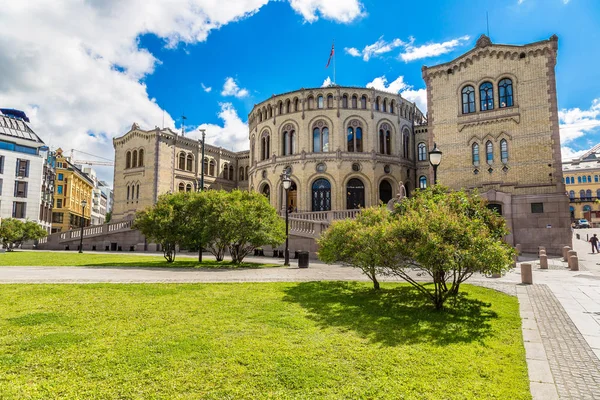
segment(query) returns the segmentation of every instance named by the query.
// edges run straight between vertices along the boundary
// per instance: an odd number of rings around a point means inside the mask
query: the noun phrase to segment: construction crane
[[[70,149],[70,162],[74,164],[92,165],[107,166],[114,166],[114,161],[106,158],[74,149]],[[75,150],[76,151],[85,155],[95,157],[102,160],[83,160],[75,159],[74,154]]]

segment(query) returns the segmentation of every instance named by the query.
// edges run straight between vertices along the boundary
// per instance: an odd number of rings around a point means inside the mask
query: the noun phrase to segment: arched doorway
[[[388,180],[382,180],[379,186],[379,197],[380,201],[384,204],[387,204],[392,198],[393,196],[392,187]]]
[[[262,189],[261,192],[270,202],[270,188],[268,184],[265,184]]]
[[[357,178],[353,178],[348,182],[346,186],[347,202],[347,209],[356,209],[365,207],[365,190],[363,182]]]
[[[297,210],[297,187],[296,182],[292,181],[290,188],[288,192],[288,197],[287,208],[292,207],[292,209],[295,213]],[[284,195],[285,197],[285,192]]]
[[[312,186],[312,211],[327,211],[331,210],[331,184],[327,179],[321,178],[315,181]]]
[[[488,205],[487,203],[487,208],[491,210],[496,212],[499,216],[502,216],[502,204],[490,203]]]

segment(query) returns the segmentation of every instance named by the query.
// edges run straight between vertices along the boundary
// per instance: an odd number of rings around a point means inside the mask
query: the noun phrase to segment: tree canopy
[[[13,247],[18,247],[23,243],[30,240],[38,240],[48,235],[47,232],[40,225],[33,221],[26,221],[24,222],[18,219],[8,218],[1,221],[0,226],[0,240],[4,248],[11,252]]]

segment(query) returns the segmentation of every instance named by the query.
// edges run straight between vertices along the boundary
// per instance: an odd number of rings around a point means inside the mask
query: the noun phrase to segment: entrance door
[[[348,183],[346,188],[347,194],[347,209],[356,209],[365,207],[364,184],[358,178],[352,178]]]
[[[291,186],[288,192],[288,200],[287,204],[288,210],[291,205],[293,211],[297,211],[297,188],[296,184],[292,180]],[[285,190],[284,192],[284,197],[285,195]]]
[[[331,186],[329,181],[322,178],[315,181],[312,186],[312,211],[327,211],[331,210]]]
[[[388,180],[384,180],[380,183],[379,190],[379,198],[382,203],[383,201],[383,204],[387,204],[392,198],[393,194],[392,193],[392,187]]]

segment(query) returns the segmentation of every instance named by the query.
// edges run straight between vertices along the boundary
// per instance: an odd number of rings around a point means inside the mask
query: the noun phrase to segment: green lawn
[[[445,312],[435,312],[407,285],[383,283],[381,293],[374,293],[367,283],[345,282],[307,282],[301,283],[194,284],[163,284],[1,285],[0,295],[0,399],[217,399],[263,398],[284,399],[530,399],[528,378],[521,334],[517,298],[479,287],[463,286],[468,292]]]
[[[119,254],[110,253],[104,254],[69,252],[21,251],[13,251],[0,254],[0,265],[17,266],[103,266],[150,267],[189,268],[215,268],[220,269],[278,267],[282,265],[276,264],[242,263],[237,265],[230,262],[227,257],[223,262],[217,262],[213,260],[206,260],[202,263],[198,263],[196,254],[194,257],[185,257],[177,256],[174,263],[167,263],[164,257],[155,255]]]

